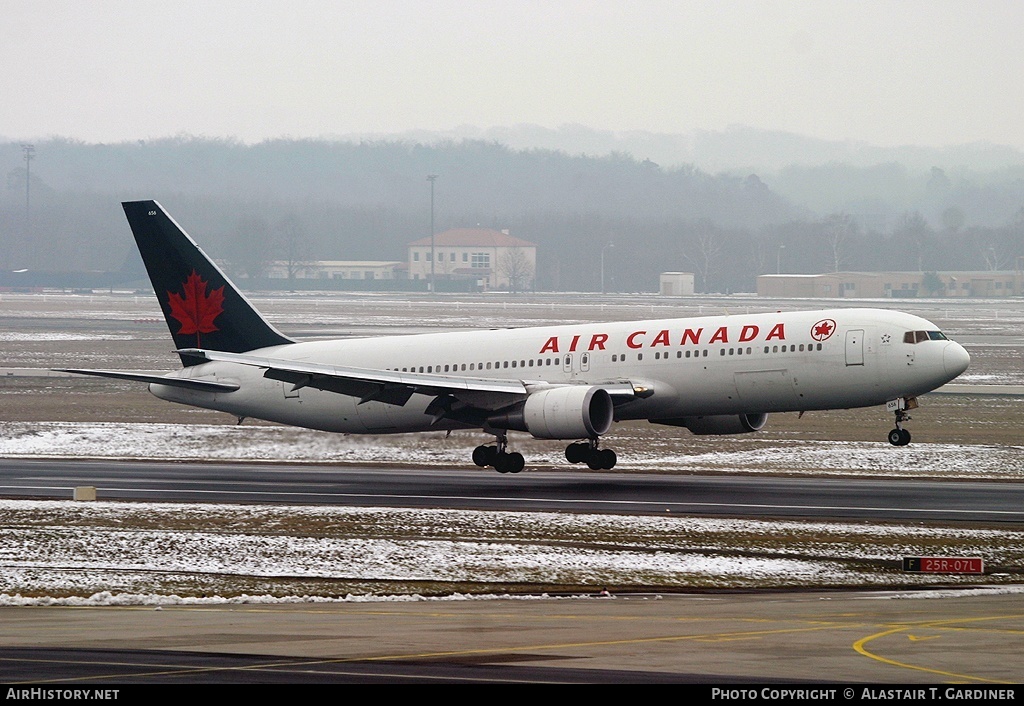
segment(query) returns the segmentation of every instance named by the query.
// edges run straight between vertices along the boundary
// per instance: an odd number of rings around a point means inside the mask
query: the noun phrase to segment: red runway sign
[[[908,572],[980,574],[984,573],[983,559],[978,557],[903,557],[903,570]]]

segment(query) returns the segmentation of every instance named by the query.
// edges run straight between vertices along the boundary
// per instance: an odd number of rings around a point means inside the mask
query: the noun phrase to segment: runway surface
[[[1024,619],[1019,595],[976,592],[907,594],[815,592],[529,600],[438,601],[206,607],[70,608],[46,607],[0,609],[0,681],[12,687],[20,683],[63,688],[162,683],[497,683],[695,683],[724,685],[750,683],[868,683],[990,685],[1024,681],[1024,663],[1020,658]]]
[[[10,497],[70,498],[76,486],[96,486],[98,498],[195,502],[331,504],[366,506],[459,508],[536,511],[595,512],[628,514],[677,512],[686,514],[767,517],[858,518],[881,520],[925,520],[978,522],[1021,522],[1024,518],[1024,484],[998,482],[793,478],[762,476],[706,476],[538,471],[505,476],[486,469],[435,469],[236,463],[38,460],[0,459],[0,495]]]

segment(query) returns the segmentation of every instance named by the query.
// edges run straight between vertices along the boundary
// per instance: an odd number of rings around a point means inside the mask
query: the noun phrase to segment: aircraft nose
[[[950,379],[955,378],[967,370],[970,362],[970,357],[964,347],[959,344],[951,341],[944,349],[943,354],[943,364],[946,372],[950,377]]]

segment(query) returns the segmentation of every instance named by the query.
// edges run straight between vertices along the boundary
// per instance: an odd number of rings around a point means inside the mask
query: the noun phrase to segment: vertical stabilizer
[[[123,202],[123,207],[177,349],[200,348],[237,353],[293,342],[268,323],[228,278],[155,200]],[[202,361],[182,355],[182,363],[187,366]]]

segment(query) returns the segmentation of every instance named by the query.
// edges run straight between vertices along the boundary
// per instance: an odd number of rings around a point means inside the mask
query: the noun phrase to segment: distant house
[[[758,296],[790,298],[901,298],[926,297],[996,297],[1019,296],[1024,294],[1024,275],[1019,271],[964,271],[908,272],[843,272],[820,274],[776,274],[762,275],[757,278]]]
[[[501,231],[479,228],[459,228],[445,231],[434,235],[432,252],[430,237],[421,238],[408,244],[408,277],[414,280],[430,280],[432,269],[436,280],[473,280],[482,289],[508,289],[512,291],[532,290],[536,271],[536,244],[510,235],[507,230]]]
[[[404,278],[404,263],[391,261],[314,261],[291,265],[295,279],[314,279],[371,280],[391,280]],[[288,279],[289,263],[282,261],[273,261],[267,266],[266,275],[269,279]]]

